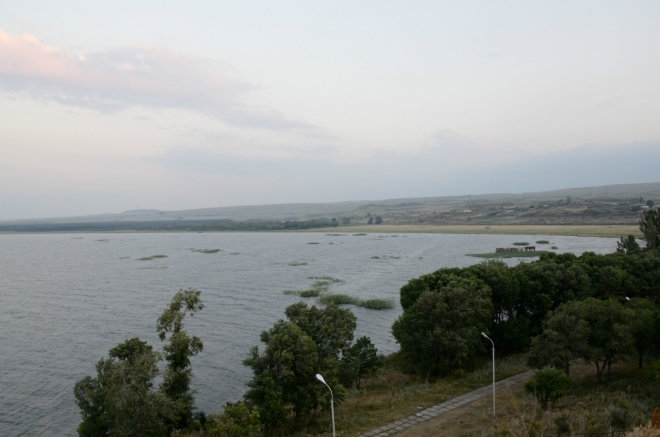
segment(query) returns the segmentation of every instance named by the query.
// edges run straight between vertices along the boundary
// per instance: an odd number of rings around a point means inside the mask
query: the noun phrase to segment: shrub
[[[339,305],[346,304],[354,304],[358,303],[358,299],[354,297],[348,295],[342,294],[328,294],[319,298],[319,302],[326,305],[331,304]]]
[[[514,242],[513,245],[520,246],[527,246],[530,244],[527,242]]]
[[[393,299],[369,299],[367,300],[362,300],[359,302],[359,306],[370,309],[379,310],[386,309],[390,309],[394,307],[394,303]]]
[[[261,427],[258,411],[250,411],[243,402],[232,403],[228,402],[224,408],[224,412],[220,415],[212,418],[213,424],[208,428],[212,436],[223,437],[251,437],[260,431]]]
[[[560,398],[564,393],[568,389],[572,386],[572,380],[564,374],[561,370],[553,369],[539,370],[525,385],[525,391],[534,395],[543,409],[547,408],[549,402],[553,402]]]
[[[540,240],[536,241],[536,244],[549,244],[549,241],[547,240]]]

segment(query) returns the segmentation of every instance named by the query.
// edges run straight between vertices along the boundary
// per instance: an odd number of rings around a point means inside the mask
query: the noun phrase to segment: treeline
[[[147,231],[209,232],[216,231],[261,231],[298,230],[338,226],[337,219],[320,219],[300,221],[247,221],[235,222],[231,220],[195,221],[190,220],[182,221],[144,221],[76,223],[40,223],[18,224],[0,224],[0,232],[92,232]]]
[[[487,352],[481,332],[487,333],[493,340],[500,355],[530,350],[529,364],[538,368],[549,366],[569,372],[570,363],[579,358],[595,363],[598,382],[602,380],[603,370],[618,360],[636,357],[641,367],[645,355],[658,354],[660,349],[660,214],[654,210],[644,214],[640,222],[640,229],[645,237],[647,248],[641,249],[634,237],[621,238],[616,253],[601,256],[591,252],[580,255],[551,253],[542,255],[538,261],[510,267],[500,261],[490,261],[465,268],[445,268],[412,280],[401,289],[400,298],[404,312],[393,325],[393,334],[401,346],[401,352],[411,369],[429,378],[459,368],[470,368]]]

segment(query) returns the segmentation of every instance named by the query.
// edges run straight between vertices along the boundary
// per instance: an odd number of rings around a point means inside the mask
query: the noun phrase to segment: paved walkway
[[[462,395],[426,409],[397,421],[388,424],[362,434],[358,437],[383,437],[390,436],[409,428],[417,423],[421,423],[430,419],[436,417],[477,400],[487,396],[492,396],[492,383],[488,385]],[[525,381],[533,375],[533,371],[528,371],[497,382],[496,383],[496,392],[504,386]]]

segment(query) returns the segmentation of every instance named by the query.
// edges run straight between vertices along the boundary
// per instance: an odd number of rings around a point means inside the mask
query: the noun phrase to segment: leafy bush
[[[250,411],[243,402],[232,403],[228,402],[224,408],[224,412],[220,415],[212,418],[213,425],[207,427],[212,436],[217,437],[252,437],[260,431],[261,427],[258,411]]]
[[[533,394],[544,409],[547,408],[549,402],[553,402],[560,398],[564,393],[568,389],[572,386],[572,380],[564,374],[561,370],[553,369],[539,370],[525,385],[525,392]]]
[[[654,362],[650,365],[648,367],[646,370],[646,378],[649,383],[655,383],[660,384],[660,360]]]

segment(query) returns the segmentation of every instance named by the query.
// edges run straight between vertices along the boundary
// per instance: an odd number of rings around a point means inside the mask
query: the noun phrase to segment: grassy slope
[[[547,435],[558,435],[557,422],[564,420],[573,433],[598,432],[611,432],[612,419],[626,412],[627,419],[618,422],[620,426],[629,429],[648,422],[655,406],[660,405],[660,392],[657,387],[651,387],[644,383],[643,374],[634,365],[623,363],[612,367],[612,378],[599,385],[595,381],[595,370],[593,365],[582,364],[574,365],[571,371],[575,386],[546,413],[542,412],[531,396],[525,395],[521,384],[509,391],[499,393],[497,397],[497,416],[493,418],[491,398],[483,398],[452,412],[411,428],[397,435],[403,437],[436,437],[440,428],[444,437],[467,437],[498,434],[503,436],[524,434],[520,424],[530,424],[533,418],[539,422],[540,430]]]

